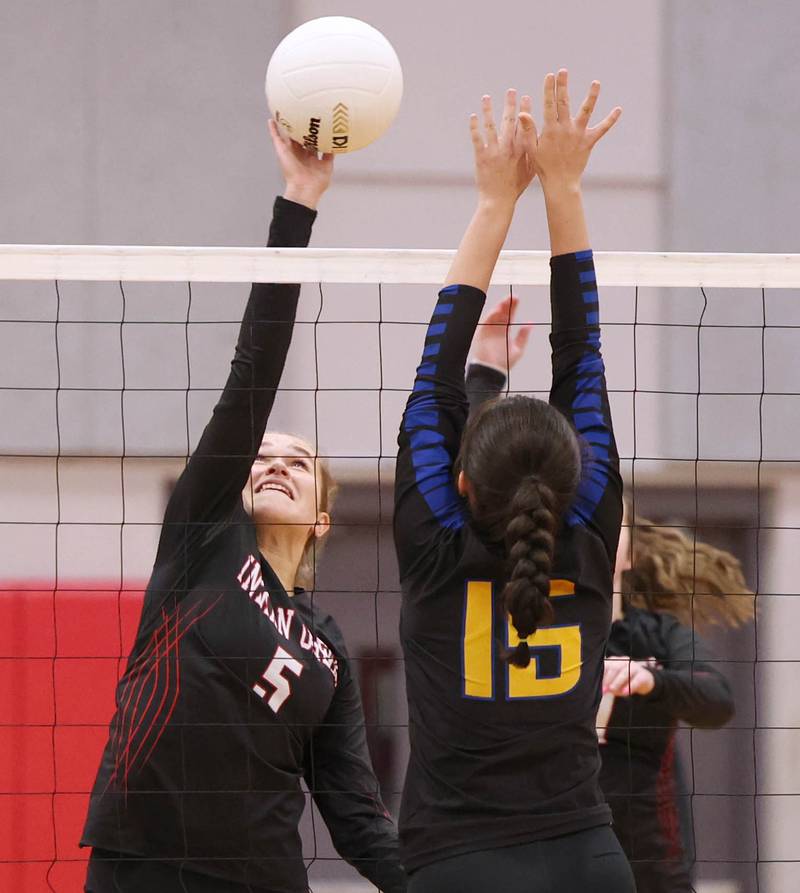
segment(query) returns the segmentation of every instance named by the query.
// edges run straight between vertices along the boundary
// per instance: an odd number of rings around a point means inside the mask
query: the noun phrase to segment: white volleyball
[[[286,36],[275,50],[267,68],[265,88],[270,110],[278,123],[292,139],[312,150],[337,153],[351,152],[370,144],[386,131],[397,114],[402,96],[403,82],[400,62],[392,46],[381,32],[362,21],[347,17],[332,16],[314,19],[301,25]]]

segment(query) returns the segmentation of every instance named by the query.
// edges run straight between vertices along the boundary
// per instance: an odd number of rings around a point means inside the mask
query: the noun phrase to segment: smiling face
[[[243,493],[245,508],[257,524],[294,525],[307,536],[317,524],[327,529],[329,518],[321,508],[325,506],[322,476],[310,445],[296,436],[277,432],[266,432]]]

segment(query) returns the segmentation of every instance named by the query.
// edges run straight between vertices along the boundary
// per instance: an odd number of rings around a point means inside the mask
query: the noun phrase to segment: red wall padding
[[[125,589],[89,584],[60,582],[59,589],[0,583],[0,891],[76,893],[82,889],[88,851],[78,847],[88,799],[114,707],[114,689],[136,632],[144,593],[127,583]]]

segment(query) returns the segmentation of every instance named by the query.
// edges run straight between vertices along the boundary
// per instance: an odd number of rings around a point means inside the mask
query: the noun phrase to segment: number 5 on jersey
[[[531,650],[531,663],[526,669],[508,665],[507,678],[507,698],[511,700],[555,697],[567,693],[577,685],[581,669],[581,634],[579,625],[543,626],[527,639]],[[469,698],[491,700],[495,697],[495,662],[493,626],[493,600],[492,583],[488,581],[469,581],[466,588],[464,618],[464,632],[462,645],[463,695]],[[558,673],[553,676],[544,676],[539,662],[546,649],[557,649]],[[574,595],[574,583],[566,580],[550,580],[550,598]],[[506,624],[506,640],[509,648],[515,648],[520,640],[509,618]]]
[[[284,676],[288,671],[299,678],[304,668],[303,665],[279,645],[272,660],[262,675],[262,679],[271,685],[274,690],[266,703],[276,714],[291,693],[290,681]],[[253,690],[261,699],[266,699],[268,692],[259,684],[253,684]]]

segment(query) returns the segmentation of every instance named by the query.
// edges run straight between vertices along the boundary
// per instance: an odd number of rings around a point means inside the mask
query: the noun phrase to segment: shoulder
[[[251,519],[244,507],[241,498],[238,498],[227,516],[207,525],[200,544],[201,548],[215,548],[221,541],[223,537],[234,537],[244,535],[250,541],[255,542],[255,528]]]
[[[319,605],[308,591],[301,591],[299,595],[294,597],[304,599],[300,604],[304,607],[302,613],[308,615],[304,618],[308,627],[328,643],[340,659],[349,660],[349,656],[344,636],[339,625],[332,614]]]
[[[708,658],[710,654],[708,647],[695,630],[679,621],[673,614],[663,611],[649,611],[630,607],[626,612],[626,621],[630,615],[632,626],[651,648],[651,654],[662,660],[684,660],[690,657],[694,660],[703,660]]]
[[[604,540],[593,527],[565,520],[561,525],[556,537],[555,564],[559,574],[587,588],[604,594],[610,599],[612,585],[613,571]]]
[[[669,651],[669,640],[675,627],[680,625],[672,615],[631,607],[627,607],[623,618],[614,622],[611,631],[610,642],[616,646],[617,653],[627,654],[635,659],[652,656],[662,659],[667,658]]]
[[[467,516],[466,522],[458,528],[442,529],[428,548],[420,552],[412,565],[404,569],[401,579],[406,605],[410,599],[428,601],[432,598],[437,601],[455,591],[462,594],[467,581],[495,579],[503,575],[506,561],[506,553],[502,543],[494,545],[486,541]]]

